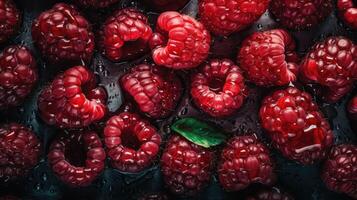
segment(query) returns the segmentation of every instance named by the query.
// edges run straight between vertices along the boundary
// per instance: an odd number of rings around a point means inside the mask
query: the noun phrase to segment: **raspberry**
[[[153,118],[163,118],[167,117],[172,113],[176,106],[181,96],[182,86],[181,82],[174,72],[154,65],[141,64],[131,69],[131,71],[126,74],[122,77],[120,81],[122,86],[125,91],[136,103],[142,112]]]
[[[277,149],[281,151],[283,155],[302,164],[310,164],[323,159],[333,142],[333,135],[327,120],[319,110],[317,105],[313,102],[312,98],[308,93],[300,91],[296,88],[290,87],[284,90],[279,90],[268,96],[263,101],[260,110],[260,117],[263,128],[267,131]]]
[[[202,63],[207,57],[210,49],[211,37],[209,33],[202,24],[189,16],[180,14],[179,12],[169,11],[161,14],[157,21],[157,32],[153,34],[152,38],[150,40],[150,45],[152,49],[152,55],[153,59],[156,64],[165,66],[169,68],[178,69],[187,69],[196,67]]]
[[[213,161],[214,157],[214,153],[210,150],[202,147],[190,142],[184,138],[177,135],[172,135],[167,144],[161,159],[161,170],[163,174],[165,182],[171,191],[176,194],[182,195],[186,195],[190,196],[195,194],[200,191],[207,185],[210,180],[214,164]]]
[[[352,89],[354,81],[357,77],[357,49],[355,44],[350,40],[344,37],[330,37],[325,40],[314,45],[314,46],[304,59],[300,67],[301,75],[303,81],[308,82],[316,83],[322,86],[323,92],[322,94],[325,99],[330,102],[336,102],[339,100]]]
[[[105,116],[107,110],[105,104],[107,97],[106,93],[104,89],[96,86],[94,74],[82,66],[76,66],[67,70],[62,74],[58,75],[50,85],[44,88],[40,94],[38,101],[38,106],[41,118],[47,123],[62,128],[79,128],[87,126],[101,119]]]
[[[246,95],[246,90],[244,82],[244,78],[241,73],[239,67],[237,66],[231,61],[227,59],[220,60],[216,59],[211,61],[205,65],[191,77],[191,93],[193,100],[197,106],[207,113],[213,117],[218,117],[227,116],[231,114],[240,108]]]
[[[236,191],[244,189],[250,185],[254,183],[259,183],[267,185],[271,185],[275,180],[275,174],[273,171],[273,163],[269,155],[269,151],[266,146],[258,141],[255,136],[236,136],[229,140],[226,146],[223,150],[221,154],[221,158],[218,167],[219,180],[224,189],[228,191]]]
[[[333,4],[332,0],[275,0],[271,2],[269,10],[275,18],[277,22],[286,28],[296,30],[303,30],[308,29],[319,24],[326,19],[328,15],[332,12],[333,8]]]
[[[339,14],[345,23],[354,29],[357,29],[357,2],[354,0],[337,0],[337,6]]]
[[[5,182],[3,181],[13,180],[25,176],[28,172],[31,169],[38,163],[41,152],[41,146],[40,142],[36,136],[31,130],[20,124],[14,123],[4,124],[0,126],[0,181]]]
[[[45,56],[48,61],[54,64],[74,64],[72,65],[82,64],[82,61],[88,63],[91,59],[94,49],[94,37],[89,22],[76,10],[74,6],[62,3],[58,3],[53,8],[42,13],[34,22],[32,28],[32,38],[42,54]]]
[[[263,189],[259,190],[251,195],[248,196],[244,199],[247,200],[294,200],[294,199],[291,195],[286,193],[282,191],[277,188],[271,188],[269,189]]]
[[[131,173],[139,172],[150,166],[158,155],[159,149],[161,142],[161,137],[155,127],[135,114],[125,112],[118,115],[114,116],[108,120],[104,129],[104,133],[105,143],[108,150],[108,154],[111,159],[112,166],[124,172],[133,172]]]
[[[217,35],[222,35],[227,36],[234,32],[240,31],[249,26],[259,19],[263,13],[267,10],[270,0],[225,0],[221,1],[217,0],[199,0],[199,7],[200,21],[213,33]]]
[[[105,24],[104,24],[100,33],[101,37],[101,45],[103,49],[103,54],[110,60],[115,62],[123,60],[133,59],[137,58],[141,56],[150,50],[148,42],[152,35],[152,30],[150,26],[147,18],[144,14],[137,10],[132,8],[128,8],[126,9],[120,10],[106,20]]]
[[[21,23],[21,17],[20,12],[16,7],[15,3],[11,0],[0,0],[0,43],[2,43],[6,41],[13,35],[17,32],[20,27]]]
[[[357,197],[357,145],[343,144],[337,146],[332,149],[329,155],[327,160],[324,165],[324,168],[322,174],[322,178],[327,187],[331,190],[337,192],[344,193],[356,199]]]
[[[7,109],[8,107],[12,107],[20,105],[23,101],[31,92],[34,86],[37,82],[38,77],[37,70],[36,62],[30,51],[26,47],[20,46],[11,46],[6,48],[0,55],[0,109]]]
[[[54,173],[58,176],[60,180],[73,187],[85,186],[89,185],[92,181],[96,179],[100,173],[104,170],[106,154],[101,141],[98,135],[94,132],[89,131],[82,133],[74,132],[67,134],[61,134],[60,137],[53,141],[50,147],[48,157],[48,161],[50,164]]]
[[[87,7],[95,9],[105,8],[116,3],[120,2],[120,0],[75,0],[76,3],[84,7]]]
[[[245,72],[250,81],[260,86],[277,86],[285,85],[296,80],[296,76],[298,71],[298,57],[295,51],[295,43],[289,33],[281,29],[275,29],[262,32],[255,32],[243,41],[242,46],[238,54],[238,61],[241,67]]]
[[[161,12],[164,11],[173,11],[178,10],[184,7],[190,0],[144,0],[145,4],[146,3],[157,11]]]
[[[357,96],[356,96],[354,97],[350,100],[350,101],[347,106],[347,112],[348,110],[349,117],[352,123],[351,122],[352,128],[357,128],[357,124],[354,122],[357,122]]]

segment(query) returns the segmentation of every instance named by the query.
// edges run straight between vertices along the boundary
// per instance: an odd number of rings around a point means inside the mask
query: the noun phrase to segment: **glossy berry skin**
[[[243,42],[240,50],[238,54],[238,63],[240,63],[240,67],[244,70],[247,78],[252,82],[259,86],[279,86],[286,85],[296,80],[296,76],[298,71],[298,57],[295,51],[295,43],[293,39],[289,34],[289,33],[281,29],[274,29],[262,32],[256,32],[246,38]]]
[[[229,140],[226,146],[222,151],[220,161],[218,165],[218,170],[219,180],[221,185],[225,190],[230,191],[238,191],[244,189],[250,185],[256,183],[260,183],[266,185],[270,185],[274,183],[276,178],[273,170],[274,166],[273,162],[270,157],[269,151],[265,145],[259,142],[255,136],[236,136]]]
[[[67,64],[75,65],[82,64],[82,62],[88,63],[92,57],[94,49],[94,37],[89,22],[78,12],[74,6],[62,3],[55,4],[51,9],[44,12],[35,20],[32,26],[32,37],[38,49],[47,60],[53,64]]]
[[[155,65],[141,64],[131,69],[128,73],[121,77],[120,82],[123,89],[133,101],[134,101],[141,111],[150,117],[155,119],[168,117],[175,109],[181,96],[182,92],[182,86],[181,82],[174,72],[161,67]]]
[[[252,194],[247,196],[245,199],[246,200],[294,200],[294,199],[291,195],[284,192],[277,188],[271,188],[267,189],[262,189],[257,191]]]
[[[266,132],[271,138],[274,145],[285,157],[305,165],[312,164],[325,158],[326,154],[333,143],[333,135],[328,122],[320,111],[317,105],[313,101],[311,96],[307,93],[303,92],[296,88],[290,87],[284,90],[278,90],[265,98],[262,103],[260,110],[260,115],[261,123]]]
[[[324,166],[322,173],[322,179],[327,187],[331,190],[337,192],[346,194],[355,199],[357,199],[357,146],[350,144],[343,144],[337,146],[332,149]]]
[[[120,0],[75,0],[75,2],[81,6],[88,8],[99,9],[108,7],[116,3],[120,2]]]
[[[196,72],[191,76],[191,95],[195,103],[199,108],[213,117],[221,117],[230,115],[239,109],[242,105],[247,92],[244,82],[244,78],[241,73],[240,69],[231,61],[227,59],[223,59],[221,60],[215,59],[204,65]]]
[[[176,69],[187,69],[194,68],[201,64],[207,57],[210,49],[211,38],[210,34],[202,24],[189,16],[180,14],[179,12],[169,11],[161,14],[157,21],[157,28],[150,41],[150,45],[152,49],[152,58],[157,65],[162,65],[169,68]]]
[[[353,29],[357,30],[357,2],[353,0],[337,0],[337,6],[338,12],[343,21]]]
[[[20,105],[29,94],[30,94],[38,79],[37,68],[35,59],[27,48],[23,46],[9,46],[3,50],[0,54],[0,110]]]
[[[89,131],[81,133],[75,132],[66,134],[61,134],[59,138],[52,142],[47,158],[52,170],[59,179],[71,187],[78,187],[87,186],[95,180],[104,169],[106,156],[101,140],[95,132]]]
[[[100,33],[101,37],[101,45],[103,50],[103,54],[110,60],[116,62],[124,60],[133,59],[137,58],[145,54],[150,50],[148,42],[152,35],[152,30],[149,24],[148,19],[144,14],[137,10],[133,8],[127,8],[115,12],[112,16],[107,19],[102,28]]]
[[[144,0],[145,3],[147,3],[147,5],[152,7],[155,10],[160,12],[167,11],[176,11],[184,7],[190,0]]]
[[[103,118],[107,111],[106,104],[107,95],[104,89],[96,86],[96,82],[94,74],[84,67],[82,66],[76,66],[67,70],[63,73],[59,75],[53,80],[51,84],[44,88],[41,92],[38,99],[38,107],[41,118],[48,124],[61,128],[80,128],[85,127]]]
[[[214,152],[210,150],[197,145],[187,140],[181,136],[177,135],[172,135],[167,143],[163,154],[161,158],[161,171],[162,171],[165,183],[172,193],[179,195],[192,196],[196,194],[200,191],[209,183],[212,172],[214,165]]]
[[[347,38],[341,36],[339,37],[331,37],[314,45],[305,57],[300,67],[301,79],[307,83],[314,83],[322,87],[322,95],[325,100],[329,102],[337,102],[353,88],[353,84],[357,77],[357,46],[352,41]]]
[[[20,12],[16,7],[15,3],[11,0],[0,0],[0,43],[2,43],[6,41],[17,32],[20,27],[21,23],[21,16]]]
[[[36,136],[35,133],[26,127],[20,124],[14,123],[4,124],[0,126],[0,181],[5,182],[9,180],[14,180],[24,176],[38,163],[41,152],[41,145],[39,140]]]
[[[134,173],[139,172],[151,166],[158,155],[161,142],[161,136],[154,126],[137,115],[132,113],[125,112],[118,115],[114,116],[108,120],[104,129],[104,138],[108,153],[113,167],[121,171]]]
[[[323,22],[333,10],[333,0],[275,0],[271,2],[269,10],[277,22],[284,27],[289,29],[298,30],[305,30],[317,25]]]
[[[270,2],[270,0],[211,0],[199,0],[199,10],[200,20],[207,28],[209,30],[216,35],[221,35],[225,36],[229,35],[234,32],[242,30],[249,26],[259,19],[262,15],[267,9]]]

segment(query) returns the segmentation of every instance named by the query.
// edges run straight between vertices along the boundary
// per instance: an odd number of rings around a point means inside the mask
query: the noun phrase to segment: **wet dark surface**
[[[16,0],[17,4],[22,11],[24,20],[20,34],[6,44],[0,46],[1,51],[5,46],[12,44],[22,44],[30,48],[36,57],[38,62],[40,80],[32,94],[21,107],[0,113],[0,122],[16,121],[31,127],[41,139],[44,153],[40,162],[26,179],[0,185],[0,193],[13,194],[28,199],[134,199],[143,193],[165,191],[163,182],[157,162],[150,169],[138,174],[130,174],[122,173],[111,168],[108,161],[106,169],[98,179],[89,187],[73,189],[66,186],[56,178],[47,164],[45,156],[51,141],[58,130],[45,124],[38,118],[36,100],[41,88],[51,80],[59,69],[44,62],[34,47],[31,38],[31,23],[41,12],[51,7],[57,2],[65,2],[67,1],[41,0]],[[184,95],[174,115],[169,119],[158,121],[152,121],[166,138],[171,133],[169,127],[178,117],[194,116],[201,119],[209,121],[221,127],[230,135],[255,134],[271,148],[270,140],[265,136],[260,127],[257,113],[263,96],[270,92],[273,88],[268,89],[258,88],[252,85],[249,86],[250,90],[244,105],[238,112],[229,118],[218,120],[207,116],[194,107],[187,92],[188,79],[182,78],[186,88]],[[302,166],[284,158],[271,147],[276,164],[276,171],[278,175],[278,185],[288,191],[298,200],[348,200],[348,197],[328,191],[320,179],[320,172],[321,164],[309,166]],[[130,63],[113,63],[103,58],[97,51],[89,67],[99,76],[101,85],[105,87],[109,95],[108,107],[113,112],[119,108],[123,99],[120,89],[116,81],[127,69],[138,63],[145,61],[150,62],[149,55]],[[317,41],[331,35],[344,35],[357,42],[357,33],[346,29],[339,21],[333,13],[324,23],[312,30],[292,33],[297,43],[299,55],[303,55],[306,50]],[[325,114],[334,130],[335,144],[346,143],[357,143],[357,135],[352,131],[345,111],[346,103],[357,91],[352,93],[336,104],[326,104],[316,98],[321,108]],[[247,30],[227,38],[216,38],[212,47],[211,56],[221,58],[227,57],[234,60],[241,41],[251,32],[278,27],[266,12],[260,20]],[[87,19],[91,21],[96,32],[101,23],[114,10],[123,7],[134,6],[144,11],[153,23],[158,15],[138,1],[123,0],[122,3],[103,11],[82,10]],[[210,184],[196,199],[240,199],[247,191],[232,193],[226,193],[220,187],[214,175]],[[184,13],[195,16],[197,8],[197,0],[193,0],[183,9]],[[180,77],[188,77],[189,71],[179,72]]]

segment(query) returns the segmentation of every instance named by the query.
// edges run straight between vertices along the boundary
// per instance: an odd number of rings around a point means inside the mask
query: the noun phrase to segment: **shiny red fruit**
[[[184,7],[190,0],[144,0],[145,3],[149,6],[150,6],[157,11],[161,12],[166,11],[176,11]]]
[[[340,17],[344,20],[343,21],[353,29],[357,30],[357,2],[354,0],[337,0],[337,6]]]
[[[267,189],[262,189],[255,192],[249,195],[244,199],[246,200],[294,200],[294,198],[289,194],[277,188],[271,188]]]
[[[11,0],[0,0],[0,43],[2,43],[6,41],[17,32],[20,27],[21,23],[21,16],[20,12],[16,7],[15,3]]]
[[[84,7],[87,7],[95,9],[99,9],[108,7],[112,5],[121,1],[122,0],[74,0],[76,3]]]

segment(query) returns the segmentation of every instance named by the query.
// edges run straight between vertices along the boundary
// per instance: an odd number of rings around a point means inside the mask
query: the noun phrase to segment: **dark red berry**
[[[75,0],[76,3],[84,7],[87,7],[95,9],[105,8],[110,6],[116,3],[120,2],[120,0]]]
[[[150,117],[155,118],[164,118],[169,116],[174,110],[177,105],[182,93],[182,86],[181,82],[174,72],[164,68],[159,67],[155,65],[140,64],[132,69],[120,79],[121,85],[124,90],[136,103],[140,110],[146,114]]]
[[[349,102],[347,106],[347,110],[349,115],[349,117],[352,123],[351,122],[352,128],[356,128],[357,126],[357,100],[357,96],[356,96],[352,98]]]
[[[17,32],[20,27],[21,23],[21,17],[20,12],[16,7],[15,3],[11,0],[0,0],[0,43],[2,43],[6,41]]]
[[[157,11],[161,12],[164,11],[176,11],[184,7],[190,0],[144,0],[145,4],[146,2],[148,6],[150,6]]]
[[[268,148],[263,144],[259,142],[255,136],[236,136],[229,140],[225,148],[223,149],[218,167],[219,180],[223,188],[228,191],[236,191],[244,189],[250,185],[254,183],[262,183],[260,184],[270,185],[274,183],[276,178],[274,171],[274,165],[270,157]]]
[[[202,63],[207,57],[210,49],[211,37],[209,33],[201,23],[189,16],[180,14],[179,12],[169,11],[161,14],[157,21],[157,32],[154,33],[150,41],[150,45],[152,49],[152,55],[153,59],[156,64],[165,66],[169,68],[178,69],[187,69],[196,67]]]
[[[353,29],[357,29],[357,2],[354,0],[337,0],[337,6],[340,17],[344,20],[343,21]]]
[[[301,30],[308,29],[319,24],[324,21],[327,16],[332,12],[333,8],[333,0],[273,0],[270,5],[270,11],[273,15],[277,22],[286,28],[296,30]]]
[[[329,155],[327,160],[324,165],[324,168],[322,172],[322,178],[327,187],[331,190],[337,192],[346,194],[350,196],[355,199],[357,199],[357,145],[343,144],[337,146],[332,149]]]
[[[161,159],[161,170],[163,174],[165,183],[171,191],[176,194],[189,196],[194,195],[198,192],[202,190],[208,183],[210,179],[214,165],[214,154],[212,150],[206,149],[191,142],[182,137],[177,135],[172,135],[167,144]]]
[[[137,115],[131,113],[125,112],[118,115],[114,116],[108,120],[104,129],[104,134],[105,142],[111,162],[113,167],[125,172],[133,172],[131,173],[139,172],[150,166],[155,160],[158,155],[161,142],[161,136],[154,126]]]
[[[81,133],[75,132],[65,134],[61,134],[60,137],[53,141],[50,147],[48,155],[48,161],[53,171],[59,179],[70,186],[75,187],[86,186],[92,183],[104,169],[106,154],[99,136],[94,132],[89,131]]]
[[[255,32],[243,41],[241,48],[238,54],[238,62],[240,63],[240,67],[244,70],[249,80],[260,86],[277,86],[286,85],[296,80],[296,76],[298,71],[298,57],[295,51],[295,43],[289,33],[281,29],[275,29],[262,32]]]
[[[265,189],[261,189],[249,195],[244,199],[246,200],[294,200],[294,198],[289,194],[279,189],[274,187],[275,188]]]
[[[270,0],[211,0],[199,0],[199,9],[200,21],[206,26],[208,30],[217,35],[228,35],[234,32],[239,31],[249,26],[259,19],[263,13],[267,10]]]
[[[116,62],[124,60],[133,59],[141,56],[146,53],[150,50],[148,42],[152,35],[152,30],[150,26],[147,18],[144,14],[137,10],[133,8],[127,8],[115,12],[112,16],[108,18],[104,24],[100,33],[101,37],[101,45],[105,56],[112,61]]]
[[[219,117],[226,116],[230,115],[239,109],[243,103],[245,97],[247,92],[244,82],[244,79],[238,66],[237,66],[231,61],[227,59],[220,60],[216,59],[211,61],[207,64],[203,65],[200,70],[193,74],[191,81],[191,95],[196,105],[205,112],[214,117]]]
[[[69,69],[56,77],[50,85],[44,88],[40,94],[38,101],[38,106],[41,118],[47,123],[62,128],[79,128],[87,126],[94,122],[98,121],[105,116],[107,109],[105,103],[106,103],[107,95],[104,89],[96,86],[96,82],[94,74],[84,67],[82,66],[77,66]]]
[[[41,152],[41,145],[39,140],[36,136],[35,133],[26,127],[20,124],[14,123],[4,124],[0,126],[0,181],[5,182],[3,181],[14,180],[21,177],[24,177],[28,172],[31,169],[38,163]]]
[[[6,48],[0,54],[0,109],[5,109],[16,106],[20,105],[23,101],[31,92],[38,79],[37,68],[35,59],[27,48],[22,46],[10,46]]]
[[[62,3],[55,4],[53,8],[42,13],[34,22],[32,26],[32,38],[40,51],[47,60],[54,64],[82,64],[82,62],[88,63],[91,59],[94,49],[94,37],[89,22],[76,10],[74,6]]]
[[[278,90],[265,98],[260,109],[260,118],[263,127],[271,138],[276,148],[280,150],[283,155],[302,164],[311,164],[317,161],[324,159],[333,142],[333,135],[328,122],[320,111],[318,107],[309,94],[301,91],[296,88],[290,87],[284,90]]]
[[[322,94],[325,100],[331,102],[337,102],[352,89],[354,81],[357,79],[357,49],[355,44],[347,38],[341,36],[339,37],[331,37],[314,45],[310,52],[305,57],[300,67],[301,77],[304,82],[311,83],[316,83],[322,87]]]

